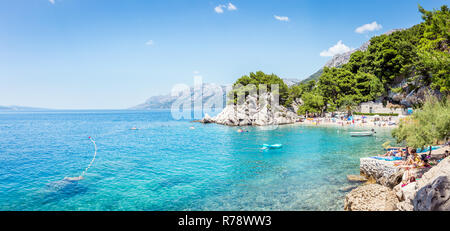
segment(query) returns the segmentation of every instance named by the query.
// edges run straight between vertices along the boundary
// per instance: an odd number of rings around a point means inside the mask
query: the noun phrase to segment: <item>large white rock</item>
[[[272,105],[269,103],[274,101],[274,96],[269,93],[259,96],[259,100],[254,96],[247,96],[245,102],[236,106],[231,104],[226,106],[223,111],[213,118],[205,118],[199,121],[204,122],[210,121],[214,123],[230,126],[256,126],[275,125],[279,125],[295,123],[298,118],[297,114],[290,110],[289,110],[282,106],[276,104]]]
[[[423,174],[422,178],[417,181],[416,188],[417,191],[413,200],[414,210],[419,211],[450,211],[450,157],[443,160],[436,166],[431,169],[427,172]]]
[[[399,202],[396,195],[390,188],[377,184],[371,184],[367,185],[360,186],[352,191],[346,195],[345,200],[344,210],[349,211],[392,211],[397,209],[397,203]]]
[[[388,161],[380,160],[372,158],[361,158],[360,161],[360,173],[368,178],[372,178],[376,180],[378,184],[379,183],[386,186],[390,187],[394,187],[396,185],[391,185],[390,181],[388,180],[393,178],[392,176],[396,175],[400,169],[394,165],[393,161]]]

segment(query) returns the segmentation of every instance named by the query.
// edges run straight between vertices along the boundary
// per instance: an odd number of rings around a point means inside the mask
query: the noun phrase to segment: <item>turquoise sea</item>
[[[343,210],[345,192],[341,189],[353,185],[346,180],[347,174],[359,174],[359,158],[383,152],[381,144],[391,139],[389,130],[379,129],[376,137],[350,137],[349,132],[362,129],[309,127],[296,125],[281,126],[273,131],[260,128],[247,128],[249,133],[236,133],[237,129],[213,124],[206,125],[184,121],[173,120],[169,111],[59,111],[37,112],[0,112],[0,210],[6,211],[15,210],[125,210],[129,211],[154,210],[170,211],[175,210]],[[97,158],[83,181],[58,188],[54,182],[69,177],[79,176],[93,158],[94,148],[88,136],[95,138],[98,148]],[[278,150],[262,151],[261,146],[265,144],[283,144],[283,148]],[[140,130],[129,130],[135,126]]]

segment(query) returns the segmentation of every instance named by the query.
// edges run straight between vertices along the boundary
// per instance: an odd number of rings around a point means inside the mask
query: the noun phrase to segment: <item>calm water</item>
[[[298,210],[342,210],[345,193],[339,189],[352,185],[346,181],[346,174],[359,174],[359,158],[383,151],[380,145],[390,138],[390,131],[379,130],[377,137],[353,138],[347,133],[353,129],[307,127],[294,125],[282,126],[275,130],[264,130],[260,128],[249,128],[250,133],[236,133],[237,129],[218,125],[207,125],[173,120],[167,111],[138,112],[134,111],[70,111],[63,112],[0,113],[0,210]],[[87,136],[95,137],[98,148],[97,158],[84,180],[58,190],[55,182],[67,176],[78,176],[90,162],[94,149]],[[285,145],[281,150],[260,151],[263,143]],[[141,130],[129,130],[135,126]]]

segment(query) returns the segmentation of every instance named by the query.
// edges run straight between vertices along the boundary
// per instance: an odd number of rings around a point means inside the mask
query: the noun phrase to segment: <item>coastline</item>
[[[296,125],[309,126],[326,127],[347,128],[363,128],[374,129],[379,128],[392,129],[398,127],[398,125],[397,124],[393,125],[385,124],[387,125],[380,125],[372,123],[374,122],[362,123],[348,124],[344,123],[342,124],[340,123],[323,121],[318,123],[317,122],[305,120],[304,122],[296,122],[292,124]]]
[[[450,174],[450,157],[445,158],[444,152],[450,150],[449,145],[443,145],[438,149],[432,151],[429,160],[436,163],[430,166],[411,166],[405,167],[401,163],[404,161],[387,161],[368,157],[360,159],[360,173],[359,177],[364,178],[361,182],[365,182],[346,194],[344,205],[344,210],[349,211],[423,211],[450,210],[450,205],[448,202],[448,190],[450,186],[449,176]],[[405,175],[408,179],[413,174],[415,180],[405,183]],[[420,155],[424,153],[417,153]]]

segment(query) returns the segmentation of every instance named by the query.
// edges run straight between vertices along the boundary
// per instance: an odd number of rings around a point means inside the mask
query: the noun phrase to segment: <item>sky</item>
[[[123,109],[142,103],[151,96],[169,93],[175,84],[194,85],[193,77],[201,75],[205,83],[230,84],[243,75],[260,70],[269,73],[274,73],[283,78],[304,79],[318,70],[335,54],[357,48],[372,37],[396,28],[408,28],[423,21],[417,9],[418,4],[429,10],[449,3],[445,0],[375,0],[371,1],[351,0],[346,1],[324,0],[229,0],[167,0],[161,1],[141,0],[0,0],[0,105],[15,105],[59,109]]]

